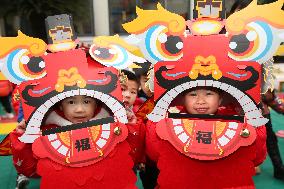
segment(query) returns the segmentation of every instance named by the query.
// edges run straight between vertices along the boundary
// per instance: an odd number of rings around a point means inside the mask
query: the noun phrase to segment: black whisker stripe
[[[184,119],[188,118],[199,119],[218,120],[235,120],[243,123],[244,121],[244,116],[236,115],[222,115],[204,114],[189,114],[173,113],[169,113],[168,116],[169,118],[180,119]]]
[[[80,123],[64,126],[59,127],[55,128],[49,129],[42,131],[42,134],[43,136],[52,134],[64,132],[74,130],[90,127],[96,126],[109,123],[113,123],[114,122],[114,118],[112,117],[106,117],[108,118],[104,118],[90,121],[86,122]]]

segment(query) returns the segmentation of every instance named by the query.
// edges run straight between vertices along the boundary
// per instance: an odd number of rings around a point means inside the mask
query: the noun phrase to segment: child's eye
[[[205,95],[213,95],[213,92],[209,91],[205,93],[207,94]]]
[[[91,103],[91,101],[89,100],[85,100],[84,103],[87,104]]]
[[[71,100],[66,103],[70,104],[75,104],[75,101]]]
[[[195,93],[190,93],[187,95],[192,96],[197,96],[197,94]]]
[[[131,94],[135,94],[136,96],[137,92],[136,91],[132,91]]]
[[[128,87],[124,84],[122,84],[121,87],[121,89],[125,91],[127,88]]]

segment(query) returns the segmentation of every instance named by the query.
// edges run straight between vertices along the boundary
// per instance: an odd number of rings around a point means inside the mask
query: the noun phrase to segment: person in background
[[[280,114],[284,114],[284,101],[279,98],[280,97],[276,95],[276,91],[275,90],[271,92],[273,96],[271,100],[267,103],[269,106],[270,107],[275,111]],[[284,130],[280,130],[276,132],[276,136],[280,138],[284,138]]]
[[[269,119],[269,121],[266,125],[267,137],[267,147],[268,153],[272,163],[274,170],[274,177],[277,179],[284,181],[284,167],[282,159],[280,153],[279,149],[278,142],[275,132],[273,130],[271,119],[270,111],[268,107],[270,107],[275,111],[280,114],[284,115],[284,104],[279,101],[275,93],[275,90],[271,91],[272,90],[268,90],[265,94],[262,95],[263,108],[262,108],[264,116]]]
[[[156,163],[151,160],[146,153],[146,160],[145,167],[144,171],[140,171],[140,177],[144,188],[147,189],[154,189],[157,184],[157,179],[159,174],[159,170],[157,167]],[[148,72],[151,66],[151,63],[149,62],[144,62],[146,63],[140,64],[141,68],[135,69],[135,74],[137,77],[140,83],[140,89],[138,93],[138,97],[142,100],[145,101],[149,99],[153,96],[153,92],[151,92],[149,88],[146,85],[147,80],[148,82]]]
[[[146,85],[147,80],[148,82],[148,72],[150,68],[151,64],[150,62],[144,62],[146,63],[140,64],[141,68],[138,68],[134,70],[135,74],[136,75],[138,79],[140,84],[140,88],[138,93],[138,97],[144,101],[148,100],[149,98],[153,96],[153,92],[151,92],[149,88]]]
[[[4,108],[5,114],[1,116],[1,118],[6,119],[10,119],[14,118],[14,116],[10,100],[11,94],[12,90],[13,92],[13,87],[11,83],[7,80],[0,80],[0,101]]]
[[[123,102],[126,108],[127,112],[127,117],[129,122],[128,125],[129,134],[127,139],[132,149],[130,153],[134,161],[134,170],[140,170],[144,168],[145,162],[145,152],[144,154],[145,148],[145,125],[142,119],[137,118],[135,114],[139,109],[143,102],[141,99],[137,98],[139,86],[140,85],[138,80],[135,74],[130,71],[126,70],[122,70],[121,73],[128,78],[122,82],[121,83]]]

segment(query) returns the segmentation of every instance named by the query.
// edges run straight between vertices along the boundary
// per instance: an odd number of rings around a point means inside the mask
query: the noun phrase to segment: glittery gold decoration
[[[121,134],[121,128],[119,127],[115,127],[114,130],[114,134],[118,136],[119,135]]]
[[[119,71],[119,80],[121,85],[126,85],[128,80],[127,75],[126,76],[123,72],[122,73],[120,69]]]
[[[250,136],[250,131],[249,130],[245,128],[245,129],[242,130],[240,134],[242,137],[247,138]]]
[[[182,119],[183,124],[185,129],[189,135],[192,135],[193,130],[193,126],[194,120]]]
[[[81,88],[83,88],[86,86],[86,82],[83,78],[78,72],[78,69],[75,67],[73,67],[68,70],[63,69],[59,70],[58,75],[57,84],[56,82],[55,89],[56,91],[61,92],[64,90],[64,86],[72,86],[76,85]]]
[[[63,143],[67,146],[70,146],[70,131],[68,131],[64,132],[58,133],[58,136],[62,142]]]
[[[215,124],[216,135],[217,137],[221,135],[225,128],[227,124],[226,122],[216,121]]]
[[[101,127],[95,126],[94,127],[90,127],[89,130],[93,141],[97,141],[96,140],[98,137],[100,133]]]
[[[195,61],[190,72],[189,71],[189,76],[191,79],[195,79],[197,78],[199,74],[204,76],[211,75],[212,75],[213,78],[217,80],[221,78],[222,76],[222,72],[220,71],[216,61],[216,58],[212,55],[205,57],[199,55],[195,57]]]

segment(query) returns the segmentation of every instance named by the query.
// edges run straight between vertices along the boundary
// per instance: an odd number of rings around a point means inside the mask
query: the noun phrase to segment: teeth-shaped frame
[[[261,112],[254,103],[251,98],[250,98],[244,93],[238,89],[228,84],[217,81],[209,80],[195,80],[197,81],[192,81],[181,84],[170,90],[161,98],[156,103],[155,107],[151,113],[147,115],[148,119],[154,122],[158,122],[163,119],[166,118],[167,111],[171,102],[174,99],[182,92],[189,89],[200,86],[203,87],[205,86],[217,88],[226,92],[233,96],[239,103],[244,111],[246,118],[246,122],[251,125],[255,127],[258,127],[263,125],[267,123],[268,119],[264,118],[261,113]]]
[[[89,96],[102,101],[113,112],[114,116],[120,123],[124,123],[124,124],[128,122],[127,118],[126,111],[122,104],[114,98],[104,93],[92,90],[82,89],[76,89],[78,90],[73,90],[64,92],[57,95],[51,98],[44,103],[39,107],[37,108],[28,122],[27,125],[25,133],[20,137],[19,136],[19,140],[25,143],[33,143],[37,138],[41,136],[40,128],[43,119],[48,110],[55,104],[60,101],[68,97],[70,97],[78,95],[82,95]]]

